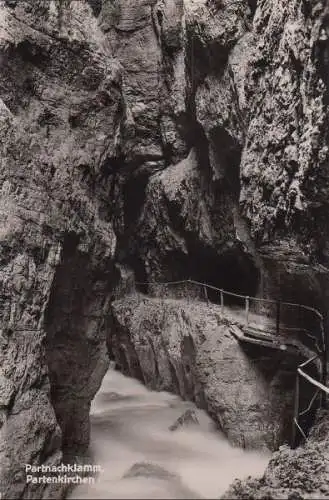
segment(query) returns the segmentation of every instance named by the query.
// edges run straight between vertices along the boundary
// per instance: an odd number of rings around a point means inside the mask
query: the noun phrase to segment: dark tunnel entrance
[[[160,282],[182,281],[190,279],[235,294],[252,297],[257,295],[260,281],[260,272],[251,256],[244,251],[238,244],[219,255],[215,249],[189,244],[188,253],[175,250],[166,254],[157,270]],[[148,285],[140,284],[149,281],[143,260],[135,254],[126,259],[134,270],[136,279],[139,283],[137,289],[143,293],[148,293]],[[245,299],[225,294],[225,305],[245,307]],[[208,299],[214,303],[221,304],[220,291],[208,289]]]
[[[194,254],[190,261],[190,276],[196,280],[226,291],[246,296],[256,296],[260,280],[260,273],[255,264],[251,256],[246,253],[239,246],[235,246],[219,255],[212,249],[205,249]],[[225,301],[226,305],[231,305],[244,306],[244,300],[233,296],[225,295]],[[220,303],[220,296],[219,292],[208,289],[208,296],[209,300],[216,303]]]
[[[220,290],[212,290],[208,288],[207,295],[209,300],[214,303],[221,304],[220,289],[229,292],[243,296],[243,298],[232,296],[225,294],[225,305],[230,306],[234,306],[245,307],[244,295],[252,297],[257,295],[261,276],[259,271],[251,255],[246,253],[238,243],[220,254],[213,248],[204,246],[197,243],[189,242],[187,253],[175,250],[166,254],[160,265],[159,280],[165,282],[191,280],[210,285]],[[135,259],[133,263],[133,267],[138,280],[147,281],[146,274],[142,261]],[[139,290],[143,293],[148,293],[147,287],[138,286]]]

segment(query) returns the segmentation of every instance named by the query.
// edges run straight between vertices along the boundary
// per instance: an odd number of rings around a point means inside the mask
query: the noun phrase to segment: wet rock
[[[166,481],[168,484],[168,490],[173,497],[196,499],[200,497],[194,492],[184,485],[179,476],[165,469],[157,464],[150,463],[146,462],[141,462],[135,464],[130,468],[128,472],[124,474],[123,478],[129,479],[138,478],[146,478],[155,480]]]
[[[257,349],[245,352],[233,336],[229,334],[230,319],[221,321],[219,314],[220,307],[192,300],[189,305],[187,301],[167,299],[147,298],[139,302],[133,297],[115,301],[112,305],[114,333],[112,337],[112,348],[114,357],[121,360],[124,372],[143,380],[151,389],[171,391],[181,395],[184,399],[194,401],[200,408],[205,409],[232,443],[245,448],[259,448],[276,449],[284,440],[289,439],[293,406],[293,394],[295,381],[296,359],[291,358],[289,365],[281,351],[266,353]]]
[[[144,477],[150,477],[158,479],[171,480],[179,480],[178,476],[165,469],[159,465],[145,462],[140,462],[142,463],[137,463],[132,466],[127,473],[124,474],[123,478]]]
[[[196,414],[194,410],[188,409],[187,409],[169,428],[169,430],[174,431],[181,428],[197,425],[199,425],[199,421]]]
[[[317,421],[305,445],[293,450],[286,446],[282,446],[272,457],[263,477],[259,479],[248,479],[244,481],[237,480],[231,487],[221,498],[240,499],[248,497],[258,499],[267,498],[269,494],[271,498],[290,499],[294,499],[315,498],[324,499],[328,498],[328,442],[329,438],[328,427],[328,413],[319,413]]]

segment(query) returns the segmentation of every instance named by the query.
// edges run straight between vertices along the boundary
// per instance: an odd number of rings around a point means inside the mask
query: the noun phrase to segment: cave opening
[[[214,248],[208,247],[201,247],[196,243],[189,242],[187,254],[177,250],[169,253],[162,262],[162,281],[194,280],[232,293],[250,297],[256,296],[259,286],[261,276],[260,272],[251,256],[245,252],[242,246],[236,245],[219,254]],[[225,295],[225,305],[231,306],[245,307],[245,302],[243,298]],[[221,300],[220,291],[208,289],[208,299],[214,303],[220,304]],[[145,272],[141,262],[137,269],[135,260],[134,265],[136,276],[141,276],[141,272]],[[147,294],[147,288],[140,289],[142,291]]]
[[[199,252],[192,254],[190,261],[190,275],[196,280],[226,291],[242,295],[251,296],[256,296],[260,280],[260,272],[251,256],[246,253],[238,245],[227,250],[220,255],[211,248],[206,248]],[[237,306],[244,305],[244,300],[237,297],[226,295],[225,300],[226,305]],[[215,290],[208,290],[208,296],[209,300],[215,303],[220,303],[220,293]]]

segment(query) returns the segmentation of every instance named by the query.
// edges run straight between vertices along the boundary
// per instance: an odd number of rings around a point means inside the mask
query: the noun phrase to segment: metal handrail
[[[266,299],[253,296],[249,296],[227,291],[209,284],[190,279],[184,279],[186,280],[181,280],[162,282],[136,282],[136,285],[152,286],[166,286],[186,284],[193,284],[202,287],[206,290],[207,289],[213,290],[221,294],[221,307],[224,308],[224,296],[229,296],[239,298],[244,300],[245,303],[247,318],[249,314],[250,301],[257,301],[266,304],[271,304],[279,308],[286,306],[298,308],[299,311],[304,310],[313,313],[320,322],[321,338],[322,347],[319,346],[318,339],[307,330],[303,329],[304,332],[306,336],[313,340],[315,349],[319,352],[326,352],[326,346],[323,323],[323,315],[315,308],[301,304],[282,301],[276,301],[272,299]],[[276,325],[277,335],[280,329],[279,325],[280,321],[280,311],[277,310]],[[299,329],[300,333],[302,329]]]
[[[310,411],[318,396],[321,390],[324,393],[329,395],[329,387],[323,384],[306,373],[305,373],[304,369],[310,364],[319,358],[322,365],[322,377],[324,370],[324,360],[320,359],[319,355],[315,355],[298,366],[297,371],[296,378],[295,399],[295,403],[293,423],[293,432],[292,443],[294,448],[297,444],[296,428],[298,430],[305,440],[307,440],[307,436],[301,426],[299,422],[299,417],[306,415]],[[300,394],[300,386],[299,377],[303,378],[313,386],[317,388],[307,407],[305,410],[300,411],[300,400],[299,402]],[[325,398],[322,400],[322,404],[324,407]]]
[[[277,304],[278,301],[271,299],[266,299],[254,296],[248,296],[241,294],[239,294],[222,289],[209,284],[189,279],[184,280],[163,282],[136,282],[135,285],[145,285],[149,286],[154,285],[171,285],[191,283],[197,285],[201,286],[206,287],[213,290],[218,291],[226,295],[232,296],[244,299],[250,299],[264,303]],[[316,309],[312,307],[307,305],[289,302],[283,301],[279,301],[281,305],[285,305],[304,309],[314,313],[323,321],[323,315]]]
[[[300,375],[309,382],[313,385],[327,394],[329,394],[329,388],[323,384],[319,382],[312,377],[307,374],[299,367],[298,370],[297,369],[299,375]]]

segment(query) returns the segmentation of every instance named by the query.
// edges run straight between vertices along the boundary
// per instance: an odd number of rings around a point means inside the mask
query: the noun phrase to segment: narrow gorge
[[[170,392],[206,412],[231,445],[251,452],[274,453],[262,478],[235,481],[221,498],[288,499],[329,498],[328,416],[325,408],[311,412],[304,422],[310,439],[291,450],[297,366],[312,354],[306,335],[301,338],[301,353],[241,344],[236,337],[245,303],[233,295],[226,295],[224,305],[217,289],[242,296],[308,306],[323,314],[325,341],[328,337],[329,263],[329,169],[328,165],[329,71],[329,0],[0,0],[0,159],[0,498],[59,499],[69,496],[67,485],[26,481],[26,463],[34,466],[90,463],[90,406],[112,361],[117,371],[141,381],[149,390]],[[300,321],[321,342],[320,333],[294,308],[282,310],[284,323]],[[276,324],[276,311],[252,309],[256,323],[267,315]],[[307,385],[301,387],[301,401],[307,406],[312,393]],[[211,285],[209,291],[189,285],[196,282]],[[319,378],[318,365],[312,364],[313,376]]]

